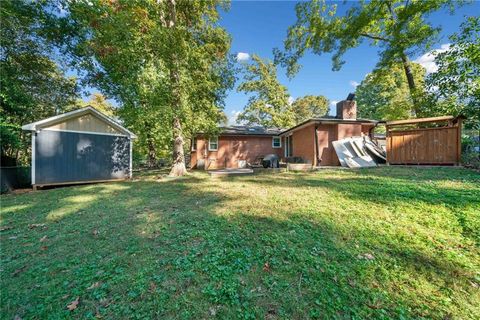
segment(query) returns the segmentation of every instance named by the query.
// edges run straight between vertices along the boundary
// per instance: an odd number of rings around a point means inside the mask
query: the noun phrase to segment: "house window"
[[[191,144],[191,151],[196,151],[197,143],[197,138],[193,138]]]
[[[212,137],[214,138],[209,138],[209,151],[217,151],[218,149],[218,137]]]
[[[281,138],[279,137],[272,137],[272,147],[275,148],[281,148]]]

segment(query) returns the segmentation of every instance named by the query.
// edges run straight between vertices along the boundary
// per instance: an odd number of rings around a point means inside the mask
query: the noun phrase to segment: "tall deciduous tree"
[[[359,117],[363,118],[387,120],[393,120],[409,118],[415,114],[415,107],[411,98],[403,67],[400,63],[396,63],[387,68],[379,68],[368,74],[365,78],[356,88],[356,98],[358,106]],[[425,77],[426,70],[420,65],[416,63],[411,63],[411,68],[414,80],[418,88],[424,89]]]
[[[101,88],[109,95],[122,103],[122,107],[119,111],[120,115],[134,115],[136,122],[130,124],[140,130],[141,140],[149,146],[149,157],[155,154],[156,142],[162,140],[152,138],[152,134],[162,133],[170,138],[169,144],[172,150],[173,160],[171,175],[177,176],[185,174],[184,147],[184,137],[200,129],[207,131],[215,127],[222,115],[223,100],[227,89],[233,85],[233,78],[229,71],[228,51],[230,44],[230,38],[224,29],[217,26],[219,2],[214,0],[197,2],[168,0],[162,1],[144,1],[76,2],[65,1],[65,5],[68,9],[67,20],[72,32],[68,48],[75,58],[79,68],[88,70],[86,78],[89,82]]]
[[[111,117],[115,115],[115,110],[114,106],[110,103],[104,95],[98,92],[94,92],[94,93],[90,95],[89,100],[85,101],[81,99],[78,99],[75,104],[75,105],[71,107],[71,109],[82,108],[88,106],[90,106],[101,112],[106,115]]]
[[[480,128],[480,17],[470,17],[461,26],[461,30],[450,37],[451,44],[448,50],[444,52],[437,53],[435,61],[439,69],[427,77],[427,83],[433,97],[433,112],[440,114],[452,114],[456,115],[461,114],[467,117],[466,126]]]
[[[323,96],[318,96],[308,95],[303,97],[297,98],[292,104],[292,110],[294,114],[296,124],[300,123],[311,118],[325,116],[328,112],[329,108],[329,102],[327,98]]]
[[[237,118],[237,122],[268,127],[287,128],[313,117],[317,117],[324,116],[328,111],[328,99],[322,95],[317,96],[309,95],[292,100],[287,88],[281,84],[277,77],[277,66],[271,61],[262,59],[256,55],[252,55],[252,63],[244,64],[243,77],[243,82],[238,86],[237,90],[251,95],[243,111]]]
[[[3,1],[0,5],[0,19],[1,23],[0,34],[0,107],[1,145],[2,162],[7,158],[15,160],[26,160],[27,149],[30,145],[27,138],[21,130],[21,125],[60,113],[68,108],[78,96],[78,90],[75,78],[68,78],[57,63],[53,61],[55,46],[48,36],[54,20],[49,11],[45,2],[16,1]]]
[[[297,23],[289,28],[287,38],[284,43],[286,52],[275,51],[276,59],[288,67],[289,74],[293,76],[298,70],[299,66],[297,62],[306,52],[311,51],[316,54],[333,52],[333,70],[339,70],[344,63],[342,56],[350,49],[358,46],[365,41],[380,48],[380,56],[379,67],[391,65],[393,63],[401,63],[403,67],[410,93],[415,103],[414,112],[420,112],[417,100],[416,84],[409,57],[416,50],[427,50],[435,40],[440,28],[432,26],[424,20],[427,15],[444,7],[451,6],[459,2],[448,0],[436,0],[432,1],[414,0],[380,0],[364,1],[353,4],[344,17],[337,15],[337,4],[329,4],[324,0],[313,0],[305,3],[300,3],[296,5]]]
[[[261,59],[258,55],[253,55],[251,63],[245,64],[244,73],[244,81],[238,86],[237,90],[251,95],[242,113],[238,116],[237,121],[246,123],[250,125],[259,125],[267,127],[274,127],[285,128],[291,126],[295,123],[294,115],[290,107],[288,89],[280,83],[277,77],[277,66],[271,61]]]

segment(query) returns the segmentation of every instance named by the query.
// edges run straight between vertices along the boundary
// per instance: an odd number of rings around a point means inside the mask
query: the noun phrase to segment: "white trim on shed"
[[[114,120],[98,111],[91,106],[87,106],[87,107],[69,112],[59,115],[48,118],[35,122],[22,126],[22,129],[26,131],[38,131],[44,128],[54,124],[84,115],[89,113],[94,115],[98,117],[116,129],[124,133],[129,137],[136,140],[137,136],[136,135],[124,127],[119,124]],[[87,133],[92,133],[91,131]]]
[[[133,164],[132,158],[133,154],[132,150],[133,146],[132,140],[138,138],[135,134],[122,126],[114,120],[91,107],[87,107],[62,114],[45,119],[22,126],[23,130],[32,132],[31,145],[32,154],[31,161],[31,180],[34,190],[38,186],[74,183],[95,182],[114,180],[118,180],[113,177],[107,180],[103,178],[98,179],[94,178],[87,181],[82,180],[72,181],[68,180],[62,181],[52,181],[52,183],[42,180],[41,178],[37,179],[37,169],[42,169],[42,165],[37,168],[36,163],[41,160],[40,156],[36,160],[38,151],[36,147],[37,143],[41,143],[40,137],[37,137],[43,130],[45,135],[48,131],[59,132],[59,134],[65,132],[81,135],[95,135],[106,136],[121,137],[128,140],[129,146],[128,145],[129,166],[125,176],[126,177],[132,178]],[[67,121],[86,116],[91,115],[106,124],[107,131],[102,132],[102,128],[95,127],[84,126],[62,127],[58,128],[58,124],[66,123]],[[39,172],[40,178],[45,171]],[[91,127],[92,131],[89,131]],[[79,130],[74,130],[78,128]]]

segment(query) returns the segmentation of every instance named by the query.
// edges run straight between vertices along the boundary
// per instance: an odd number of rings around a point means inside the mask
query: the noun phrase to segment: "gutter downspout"
[[[319,166],[319,165],[321,161],[319,153],[318,142],[318,124],[316,124],[314,128],[314,150],[316,162],[314,165],[315,166]]]

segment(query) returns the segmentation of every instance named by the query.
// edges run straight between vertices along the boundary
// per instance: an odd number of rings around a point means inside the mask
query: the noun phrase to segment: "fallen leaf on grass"
[[[28,227],[29,229],[33,229],[41,227],[45,227],[45,224],[29,224]]]
[[[77,307],[79,303],[79,297],[76,298],[76,299],[69,304],[67,305],[67,309],[71,311],[75,310]]]
[[[10,226],[5,226],[0,228],[0,232],[12,229],[14,228]]]
[[[46,246],[41,246],[41,248],[39,248],[43,251],[45,251],[49,248]]]
[[[263,271],[270,272],[271,268],[270,270],[270,266],[268,262],[266,262],[263,267]]]
[[[20,273],[24,271],[27,267],[26,265],[23,266],[15,270],[11,275],[14,277],[18,275]]]
[[[92,285],[87,288],[87,290],[91,290],[100,286],[100,282],[96,282],[92,284]]]
[[[367,304],[367,308],[368,307],[372,309],[380,309],[384,308],[378,303],[374,303],[376,304]]]
[[[358,259],[373,260],[376,258],[372,255],[374,254],[369,253],[366,253],[358,255]]]
[[[94,229],[92,232],[93,236],[97,236],[99,233],[98,229]]]
[[[47,235],[43,236],[39,241],[41,242],[45,242],[47,239]]]
[[[16,315],[14,316],[14,320],[22,320],[22,318],[20,316]]]

